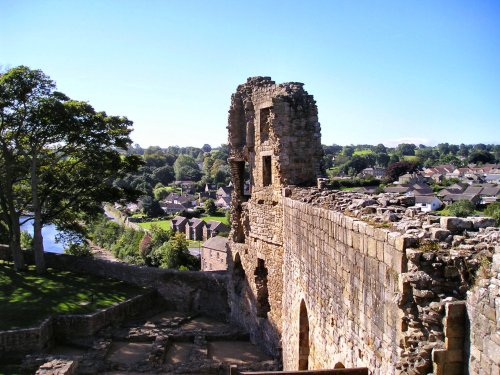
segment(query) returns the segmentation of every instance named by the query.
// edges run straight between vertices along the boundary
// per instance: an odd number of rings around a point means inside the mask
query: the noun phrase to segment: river
[[[56,235],[60,232],[53,223],[48,225],[45,225],[42,229],[43,242],[44,246],[44,250],[47,252],[58,253],[64,253],[64,248],[62,243],[57,243],[55,240]],[[21,225],[21,231],[26,231],[33,235],[33,220],[31,220]],[[27,218],[25,217],[21,217],[21,222]]]

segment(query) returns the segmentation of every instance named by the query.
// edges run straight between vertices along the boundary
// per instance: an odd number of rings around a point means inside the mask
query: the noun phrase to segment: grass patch
[[[449,209],[446,208],[444,209],[431,212],[436,215],[443,216],[456,216],[450,213]],[[474,210],[471,216],[476,215],[480,215],[480,216],[484,214],[484,212],[479,210]]]
[[[188,247],[191,248],[197,248],[201,247],[201,241],[192,240],[188,240]]]
[[[202,220],[206,222],[211,221],[217,221],[222,223],[226,225],[229,225],[226,215],[222,216],[206,216],[199,218]]]
[[[418,156],[412,155],[405,155],[401,158],[405,161],[412,162],[417,162],[419,160]]]
[[[67,271],[61,271],[50,269],[43,275],[38,275],[32,265],[25,272],[15,272],[12,265],[4,262],[0,266],[0,330],[31,327],[38,324],[52,314],[88,314],[115,304],[142,293],[144,289],[130,285],[118,280],[108,279],[86,274],[78,274]]]
[[[358,150],[354,151],[353,156],[362,156],[371,154],[375,154],[374,153],[372,150],[368,149],[364,149],[362,150]]]
[[[158,221],[154,221],[138,223],[137,224],[141,227],[147,230],[150,230],[152,225],[156,225],[162,229],[167,230],[171,229],[171,220],[160,220]]]

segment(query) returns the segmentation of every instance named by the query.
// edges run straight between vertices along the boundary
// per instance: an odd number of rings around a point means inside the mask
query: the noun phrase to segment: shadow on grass
[[[2,263],[0,267],[0,330],[32,326],[40,322],[52,314],[81,314],[90,313],[123,301],[141,293],[144,289],[116,280],[102,278],[90,275],[77,274],[67,271],[48,269],[46,273],[40,276],[36,273],[34,267],[30,266],[27,271],[19,272],[14,270],[11,264]]]

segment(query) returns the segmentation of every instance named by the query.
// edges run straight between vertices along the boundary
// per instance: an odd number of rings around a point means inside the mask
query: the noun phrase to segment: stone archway
[[[299,331],[299,357],[298,370],[309,370],[309,354],[310,350],[309,341],[309,323],[307,309],[304,300],[302,300],[300,306]]]

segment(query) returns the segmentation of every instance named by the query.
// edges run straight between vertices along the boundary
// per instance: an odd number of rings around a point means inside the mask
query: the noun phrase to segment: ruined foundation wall
[[[337,212],[317,207],[284,197],[284,248],[283,271],[284,282],[283,299],[283,354],[284,369],[297,369],[299,362],[300,305],[304,300],[308,316],[310,344],[308,363],[311,369],[333,368],[339,362],[348,367],[367,366],[377,374],[395,374],[394,366],[400,353],[399,342],[401,335],[401,312],[396,303],[399,291],[397,276],[406,270],[405,258],[399,237],[385,229],[374,228],[366,223]]]
[[[500,373],[500,246],[496,246],[491,265],[485,262],[480,270],[475,288],[468,292],[467,301],[467,311],[470,321],[470,349],[469,374],[490,375]]]

